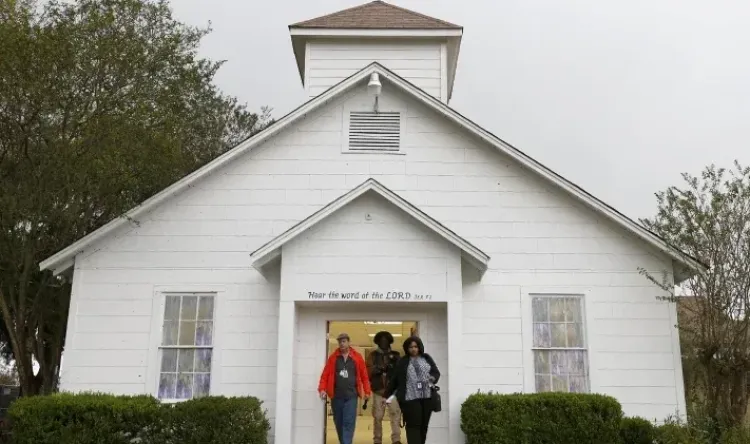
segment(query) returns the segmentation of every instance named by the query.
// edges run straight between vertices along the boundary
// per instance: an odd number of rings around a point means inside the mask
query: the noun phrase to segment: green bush
[[[713,428],[706,428],[705,422],[700,422],[688,424],[668,420],[665,424],[657,428],[655,443],[658,444],[745,444],[750,443],[750,428],[746,427],[735,427],[716,430]]]
[[[620,427],[622,412],[620,404],[613,398],[607,396],[591,394],[548,393],[503,395],[477,393],[472,395],[463,403],[461,413],[461,427],[466,436],[466,444],[614,444],[620,442]]]
[[[255,398],[237,398],[209,397],[179,403],[174,405],[162,404],[149,396],[117,396],[102,394],[57,394],[52,396],[23,398],[16,401],[9,410],[14,444],[194,444],[266,444],[270,425],[261,406],[261,402]]]
[[[133,397],[123,397],[101,394],[57,394],[50,396],[43,396],[20,398],[13,403],[8,412],[11,421],[13,440],[14,444],[44,444],[61,443],[91,444],[105,442],[113,444],[130,443],[133,438],[145,439],[149,426],[160,421],[159,404],[155,399],[147,396]]]
[[[750,427],[739,427],[727,430],[722,434],[721,443],[724,444],[745,444],[750,443]]]
[[[656,437],[656,428],[653,423],[645,419],[636,417],[632,417],[628,418],[622,418],[620,432],[622,444],[653,444]]]
[[[707,421],[694,420],[689,424],[678,418],[667,418],[663,424],[658,427],[657,426],[655,444],[723,444],[718,436],[720,432],[715,425]]]
[[[703,444],[705,441],[696,437],[687,425],[685,425],[673,422],[669,422],[659,426],[656,430],[656,437],[655,442],[658,444]]]
[[[170,442],[185,444],[223,443],[262,444],[267,443],[267,435],[270,428],[270,423],[261,407],[261,402],[255,398],[214,398],[208,397],[186,402],[175,404],[169,415],[175,431],[173,438]],[[200,421],[195,420],[200,417]]]

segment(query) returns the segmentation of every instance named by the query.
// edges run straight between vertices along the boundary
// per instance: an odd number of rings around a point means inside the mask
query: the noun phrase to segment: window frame
[[[571,288],[527,287],[521,289],[522,313],[522,329],[524,376],[524,393],[536,393],[536,371],[534,354],[535,350],[582,350],[586,352],[585,363],[587,370],[587,393],[597,393],[599,389],[595,360],[591,348],[591,327],[593,323],[591,312],[587,306],[590,301],[590,289]],[[582,335],[584,347],[580,348],[556,347],[534,347],[534,331],[533,300],[538,297],[549,298],[577,298],[580,302],[582,326]]]
[[[220,375],[221,349],[220,345],[221,329],[221,308],[226,291],[224,287],[202,286],[195,287],[187,286],[160,286],[155,288],[152,309],[152,318],[149,353],[149,362],[147,368],[147,392],[158,399],[159,385],[161,370],[161,352],[164,348],[177,349],[203,349],[208,348],[212,349],[209,392],[209,396],[217,395],[220,391]],[[212,345],[208,346],[195,345],[189,346],[163,346],[162,341],[164,314],[166,298],[171,295],[189,296],[212,295],[214,299]],[[163,403],[175,403],[187,401],[194,398],[186,399],[159,399]]]

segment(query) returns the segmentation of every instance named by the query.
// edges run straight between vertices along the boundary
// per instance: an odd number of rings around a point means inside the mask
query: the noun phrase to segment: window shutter
[[[400,149],[401,121],[399,112],[358,112],[350,112],[349,131],[349,150],[358,150],[397,151]]]

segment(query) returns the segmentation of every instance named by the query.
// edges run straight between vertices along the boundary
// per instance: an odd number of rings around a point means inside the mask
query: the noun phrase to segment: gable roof
[[[660,237],[519,150],[460,114],[447,105],[376,62],[374,62],[287,114],[265,130],[242,142],[231,150],[148,199],[141,204],[40,263],[40,269],[51,269],[58,274],[72,266],[76,255],[113,232],[153,210],[161,204],[215,172],[283,130],[309,113],[356,86],[364,84],[372,73],[378,73],[392,85],[473,135],[479,138],[534,173],[544,178],[636,237],[669,256],[673,261],[675,282],[678,283],[696,272],[707,268],[704,264],[673,246]]]
[[[290,28],[325,29],[463,29],[460,26],[378,0],[368,3],[290,25]]]
[[[397,207],[447,241],[461,250],[462,257],[479,271],[481,276],[487,269],[490,256],[440,223],[394,192],[389,189],[373,178],[369,178],[361,184],[333,201],[253,252],[250,256],[251,261],[254,267],[259,269],[281,255],[281,250],[283,246],[328,217],[346,206],[359,197],[369,192],[374,192],[382,197],[391,204]]]

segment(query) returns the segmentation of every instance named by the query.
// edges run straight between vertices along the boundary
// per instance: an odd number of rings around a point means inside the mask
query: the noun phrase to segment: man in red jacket
[[[321,376],[318,390],[322,400],[331,399],[333,418],[340,444],[352,444],[355,429],[358,397],[368,400],[371,392],[369,377],[364,359],[360,353],[350,347],[350,339],[347,333],[342,333],[337,338],[339,347],[328,359]]]

